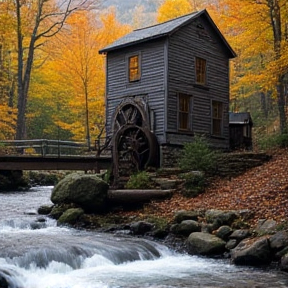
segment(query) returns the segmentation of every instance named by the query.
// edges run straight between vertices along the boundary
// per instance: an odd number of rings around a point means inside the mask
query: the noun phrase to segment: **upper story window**
[[[196,83],[202,85],[206,85],[206,60],[202,58],[196,57],[195,61],[196,79]]]
[[[178,126],[179,130],[191,130],[190,118],[191,104],[191,96],[186,94],[180,93],[179,92],[178,101]]]
[[[140,56],[138,55],[133,55],[128,58],[128,70],[129,82],[132,82],[140,80],[141,74],[140,60]]]
[[[216,136],[222,136],[223,134],[223,103],[221,102],[216,101],[212,101],[212,134]]]

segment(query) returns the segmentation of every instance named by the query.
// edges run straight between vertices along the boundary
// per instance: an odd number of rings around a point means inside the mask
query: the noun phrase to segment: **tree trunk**
[[[284,83],[283,76],[279,77],[279,82],[277,86],[277,97],[279,114],[280,126],[280,130],[281,134],[286,134],[287,132],[287,122],[285,110],[285,100]]]
[[[108,195],[108,197],[109,201],[115,204],[126,205],[137,204],[141,204],[149,202],[152,200],[168,198],[172,196],[172,191],[170,190],[159,190],[155,189],[155,190],[151,189],[147,190],[143,189],[127,189],[125,190],[109,190]]]
[[[24,67],[23,58],[23,38],[22,31],[21,10],[21,5],[20,0],[17,0],[16,3],[17,26],[17,30],[18,58],[18,71],[17,75],[18,97],[18,102],[17,106],[18,110],[17,118],[16,135],[16,139],[20,140],[25,138],[24,137],[26,132],[25,123],[26,122],[25,115],[25,97],[23,89],[23,65]]]
[[[268,4],[270,11],[270,19],[273,31],[274,41],[274,46],[275,58],[276,60],[280,59],[282,51],[281,50],[282,33],[281,28],[281,12],[280,7],[279,0],[268,0]],[[277,90],[277,101],[279,113],[280,130],[281,134],[287,133],[287,124],[285,110],[285,106],[284,83],[284,75],[279,75],[278,77]]]
[[[18,102],[17,106],[18,110],[17,118],[16,137],[17,140],[25,139],[26,135],[26,115],[28,95],[35,50],[42,44],[35,45],[39,39],[44,37],[48,38],[57,34],[62,28],[65,21],[69,15],[79,7],[85,4],[89,0],[81,0],[75,7],[71,7],[72,0],[67,0],[66,4],[66,8],[62,7],[64,11],[53,11],[55,12],[45,14],[43,11],[45,11],[44,6],[47,0],[37,0],[37,8],[35,11],[35,19],[31,19],[34,26],[30,36],[30,41],[28,49],[28,54],[24,56],[24,50],[23,43],[24,37],[22,29],[22,20],[21,9],[22,5],[30,5],[28,2],[20,0],[15,0],[17,23],[17,39],[18,61],[18,71],[17,75],[18,91]],[[38,35],[38,31],[40,23],[49,18],[52,19],[52,17],[58,17],[58,20],[54,20],[51,25],[47,27]]]

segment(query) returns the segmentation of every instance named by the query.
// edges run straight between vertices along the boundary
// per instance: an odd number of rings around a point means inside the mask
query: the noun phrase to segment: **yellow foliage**
[[[167,21],[177,17],[179,17],[189,13],[193,12],[193,7],[190,2],[189,0],[167,0],[159,7],[158,11],[157,20],[159,23]]]
[[[16,110],[9,107],[5,104],[0,104],[0,139],[4,139],[8,140],[9,139],[13,139],[13,136],[15,132],[16,118]]]
[[[219,0],[217,5],[209,6],[209,11],[213,19],[237,54],[237,58],[233,59],[231,63],[231,99],[239,97],[245,97],[249,96],[255,92],[275,91],[275,87],[277,82],[277,74],[288,72],[288,59],[284,56],[287,53],[283,53],[281,59],[275,62],[275,56],[273,42],[273,32],[269,15],[268,1],[261,1],[239,0]]]
[[[97,52],[102,48],[114,41],[118,38],[131,31],[131,28],[118,22],[113,11],[101,16],[101,21],[97,20],[93,11],[78,11],[71,15],[64,30],[54,38],[50,45],[46,47],[46,52],[50,55],[45,64],[44,72],[47,83],[41,87],[39,83],[32,89],[38,92],[34,97],[43,97],[50,101],[54,110],[59,112],[53,116],[54,123],[63,130],[70,131],[73,135],[73,140],[82,141],[87,138],[87,114],[88,112],[89,132],[92,143],[99,133],[101,129],[105,124],[105,72],[104,57]],[[49,92],[46,90],[48,82],[49,84]]]

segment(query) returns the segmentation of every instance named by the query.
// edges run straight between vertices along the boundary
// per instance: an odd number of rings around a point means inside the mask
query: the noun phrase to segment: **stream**
[[[0,288],[140,288],[164,288],[187,287],[224,288],[262,288],[288,287],[288,274],[283,272],[230,265],[229,260],[218,260],[176,253],[168,248],[156,242],[128,236],[79,230],[65,227],[57,227],[56,221],[36,213],[38,206],[49,204],[52,187],[44,187],[35,187],[26,192],[12,192],[0,193]]]

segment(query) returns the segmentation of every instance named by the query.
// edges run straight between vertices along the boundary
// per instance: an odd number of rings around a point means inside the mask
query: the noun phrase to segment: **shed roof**
[[[253,125],[252,119],[250,113],[248,112],[238,112],[240,113],[229,112],[229,124],[249,124]]]
[[[236,57],[236,54],[226,40],[209,15],[206,9],[200,11],[185,15],[181,17],[176,18],[169,21],[152,26],[140,29],[135,30],[121,38],[120,38],[111,44],[100,50],[99,53],[107,53],[107,52],[130,46],[155,39],[167,36],[172,34],[176,31],[181,27],[191,22],[201,15],[205,15],[208,20],[213,27],[216,32],[220,37],[225,46],[228,48],[229,53],[229,57],[232,58]]]

